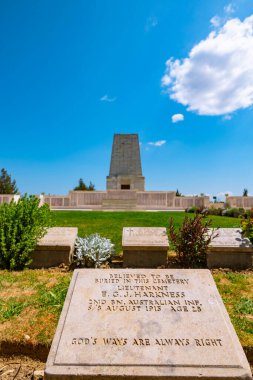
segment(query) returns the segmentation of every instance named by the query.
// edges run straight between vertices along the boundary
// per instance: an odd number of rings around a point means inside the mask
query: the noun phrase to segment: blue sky
[[[253,194],[252,157],[253,132],[253,2],[249,0],[240,0],[233,2],[218,0],[124,0],[88,1],[87,0],[0,1],[0,147],[0,168],[4,167],[16,179],[20,192],[36,193],[65,194],[76,185],[81,176],[87,183],[91,180],[99,191],[105,189],[109,167],[113,133],[138,133],[141,144],[141,155],[147,190],[179,190],[185,194],[198,194],[203,193],[215,195],[229,192],[240,196],[245,187]]]

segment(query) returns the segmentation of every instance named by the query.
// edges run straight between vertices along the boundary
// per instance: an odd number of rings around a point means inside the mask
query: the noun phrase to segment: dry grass
[[[215,271],[213,275],[222,298],[238,336],[243,346],[253,349],[253,272],[243,272],[239,273],[231,272],[226,273]]]
[[[37,270],[26,270],[22,272],[16,272],[0,271],[0,320],[1,324],[0,331],[0,341],[8,341],[24,343],[31,345],[43,344],[49,346],[51,342],[63,304],[70,280],[72,274],[59,271]]]

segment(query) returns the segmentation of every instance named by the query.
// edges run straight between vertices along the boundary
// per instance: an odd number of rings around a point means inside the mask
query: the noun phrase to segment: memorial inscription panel
[[[223,267],[237,269],[241,269],[248,268],[252,267],[253,263],[253,246],[249,239],[242,236],[242,230],[239,228],[220,228],[216,230],[214,229],[217,236],[213,239],[208,248],[207,257],[207,264],[209,268],[216,268]],[[210,229],[210,233],[214,230]]]
[[[242,230],[239,228],[220,228],[216,229],[210,229],[210,233],[214,230],[217,236],[212,240],[210,244],[210,248],[214,249],[218,247],[219,248],[224,248],[222,249],[228,248],[230,251],[234,249],[239,252],[240,250],[244,251],[246,249],[252,249],[252,244],[248,238],[242,236]]]
[[[124,227],[122,237],[123,259],[123,267],[148,268],[154,268],[167,265],[167,253],[169,246],[168,238],[166,228],[162,227]]]
[[[251,379],[250,371],[247,361],[210,273],[208,270],[169,270],[133,269],[129,270],[119,269],[112,270],[88,269],[75,270],[48,359],[45,373],[46,379],[55,379],[90,378],[98,376],[103,379],[122,376],[140,379],[166,378],[175,379],[182,377],[194,379],[201,377],[205,379],[240,379],[238,378]]]
[[[122,246],[126,248],[133,248],[135,247],[139,249],[144,249],[146,250],[149,246],[151,250],[155,247],[166,250],[168,249],[168,238],[166,228],[162,227],[123,227]]]

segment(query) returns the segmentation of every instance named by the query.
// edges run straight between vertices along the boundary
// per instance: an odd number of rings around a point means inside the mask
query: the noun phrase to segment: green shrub
[[[199,207],[193,206],[193,207],[186,209],[185,212],[190,213],[194,213],[196,214],[201,213],[206,215],[223,216],[239,218],[237,217],[243,217],[247,218],[248,216],[253,217],[253,210],[247,211],[246,211],[242,208],[216,208],[211,206],[211,207],[207,209]],[[224,206],[226,205],[224,202]]]
[[[199,213],[200,211],[198,207],[194,206],[191,207],[186,209],[185,212],[190,213]]]
[[[245,218],[253,218],[253,210],[251,207],[251,209],[246,211],[246,214]]]
[[[47,204],[39,207],[40,200],[34,196],[29,197],[26,195],[16,203],[13,201],[9,204],[4,204],[0,206],[0,268],[14,270],[22,269],[31,263],[31,254],[35,248],[38,240],[45,235],[47,228],[52,225],[52,219],[50,210]]]
[[[237,218],[241,216],[245,213],[245,210],[242,208],[230,208],[226,210],[225,216],[233,217]]]
[[[223,208],[219,208],[211,207],[208,210],[208,215],[222,216],[223,214],[224,209]]]
[[[242,232],[244,236],[248,238],[251,242],[252,244],[253,242],[253,220],[252,218],[248,218],[241,221]]]
[[[199,207],[195,206],[190,207],[192,208],[188,208],[184,211],[187,213],[191,213],[200,214],[206,215],[205,216],[209,214],[209,209],[202,206]]]
[[[173,218],[170,219],[168,232],[169,238],[176,252],[177,256],[177,260],[180,265],[187,268],[206,267],[206,254],[208,246],[212,239],[216,236],[216,232],[210,232],[209,229],[211,225],[211,221],[205,219],[205,216],[197,213],[193,219],[187,216],[184,219],[182,225],[178,231],[176,230]]]

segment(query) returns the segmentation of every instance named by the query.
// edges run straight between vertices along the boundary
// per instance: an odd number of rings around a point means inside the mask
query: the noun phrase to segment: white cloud
[[[152,142],[148,142],[148,145],[159,147],[165,144],[166,142],[166,140],[158,140],[160,141]]]
[[[100,98],[100,101],[107,102],[112,102],[116,101],[117,98],[115,97],[110,97],[106,94]]]
[[[217,28],[221,26],[227,22],[232,14],[233,13],[235,12],[235,9],[232,3],[230,3],[225,6],[224,7],[224,15],[225,16],[221,17],[217,15],[213,16],[210,20],[211,25],[215,28]]]
[[[174,114],[171,119],[173,123],[180,122],[178,121],[183,121],[184,119],[184,115],[182,114]]]
[[[187,110],[195,112],[201,115],[225,115],[234,112],[235,110],[247,108],[253,104],[253,15],[242,21],[237,18],[227,21],[223,27],[216,31],[211,32],[206,39],[202,40],[196,45],[191,50],[188,57],[182,60],[170,58],[166,63],[166,71],[161,83],[166,89],[172,99],[186,106]]]
[[[158,25],[158,21],[156,17],[152,16],[150,17],[148,17],[146,21],[145,27],[145,31],[147,32],[152,28],[156,27]]]
[[[230,191],[225,191],[223,192],[219,192],[217,195],[218,198],[225,200],[226,196],[226,195],[231,196],[234,194]]]
[[[217,16],[212,17],[210,21],[211,24],[215,27],[219,27],[221,24],[221,19],[220,17],[216,15]]]
[[[225,7],[224,5],[224,10],[226,14],[231,14],[235,12],[235,9],[232,3],[227,4]]]

